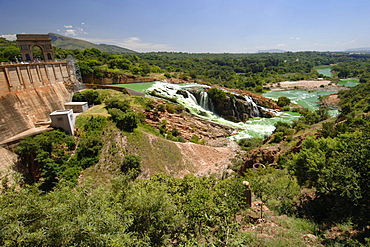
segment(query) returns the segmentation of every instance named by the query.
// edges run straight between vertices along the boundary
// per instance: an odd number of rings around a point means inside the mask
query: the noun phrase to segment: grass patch
[[[103,104],[99,104],[101,105],[96,105],[88,109],[88,110],[78,116],[85,116],[84,117],[88,116],[97,115],[104,116],[108,117],[109,116],[108,112],[104,107],[106,106]],[[78,119],[80,117],[76,118]]]
[[[142,127],[138,127],[140,128],[135,129],[133,133],[127,133],[128,146],[127,147],[127,153],[140,156],[142,160],[142,164],[143,170],[149,171],[149,174],[144,175],[152,175],[159,172],[168,173],[168,170],[170,170],[175,174],[184,169],[192,169],[188,167],[187,163],[183,161],[183,157],[180,150],[174,142],[146,133]],[[167,167],[169,164],[171,167]]]

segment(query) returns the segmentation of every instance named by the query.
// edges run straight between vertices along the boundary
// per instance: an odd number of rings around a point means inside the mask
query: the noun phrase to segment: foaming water
[[[176,93],[180,90],[187,88],[209,88],[209,86],[197,84],[173,84],[162,82],[157,82],[145,91],[150,92],[154,91],[157,94],[168,98],[172,98],[188,109],[194,115],[204,119],[232,127],[236,127],[241,130],[237,133],[229,138],[236,140],[254,137],[262,138],[271,134],[275,129],[274,125],[280,121],[289,123],[301,116],[297,113],[289,112],[276,112],[277,116],[273,118],[253,118],[245,123],[241,122],[237,123],[230,121],[218,116],[211,111],[204,108],[200,105],[192,94],[188,92],[186,97],[182,94]],[[253,101],[252,105],[256,105]]]
[[[312,91],[314,92],[299,90],[288,90],[286,91],[270,91],[263,94],[263,96],[277,101],[279,97],[284,96],[290,99],[292,103],[298,104],[312,111],[317,110],[319,107],[318,100],[319,102],[319,96],[324,96],[332,94],[337,92],[317,91]]]

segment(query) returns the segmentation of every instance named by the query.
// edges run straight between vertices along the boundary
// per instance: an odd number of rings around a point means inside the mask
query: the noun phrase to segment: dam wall
[[[49,114],[55,110],[60,109],[64,109],[64,104],[71,100],[72,92],[68,89],[74,80],[74,73],[69,72],[67,62],[46,62],[44,63],[16,64],[0,66],[0,141],[4,140],[36,126],[38,122],[44,122],[50,120]]]

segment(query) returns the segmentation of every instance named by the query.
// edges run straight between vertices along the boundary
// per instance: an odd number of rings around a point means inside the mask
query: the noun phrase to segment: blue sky
[[[49,0],[0,0],[0,13],[1,19],[0,36],[11,39],[17,33],[47,33],[52,32],[97,43],[114,44],[140,52],[159,51],[203,52],[218,53],[222,52],[237,53],[246,53],[255,52],[259,50],[280,49],[288,51],[338,51],[351,48],[370,47],[370,0],[354,0],[350,1],[338,0],[202,0]]]

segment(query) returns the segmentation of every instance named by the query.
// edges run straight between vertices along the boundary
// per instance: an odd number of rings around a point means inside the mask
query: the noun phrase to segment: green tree
[[[369,196],[367,192],[369,188],[370,162],[370,137],[367,131],[360,133],[342,134],[335,138],[321,138],[317,139],[314,137],[307,138],[302,144],[302,148],[299,153],[295,154],[286,160],[287,167],[293,171],[301,185],[316,188],[318,194],[317,201],[328,205],[323,212],[314,212],[314,217],[321,219],[326,218],[332,220],[347,220],[354,216],[359,224],[365,224],[370,219],[365,212],[369,206]]]
[[[72,96],[72,101],[77,102],[88,102],[89,105],[98,104],[102,103],[101,102],[99,97],[99,93],[95,90],[89,89],[90,90],[86,90],[79,92],[74,93],[73,98]]]
[[[288,98],[284,96],[282,96],[278,98],[277,105],[281,107],[283,107],[289,105],[291,102],[292,101]]]
[[[110,60],[107,63],[109,68],[113,69],[116,68],[124,70],[129,70],[132,65],[132,62],[130,60],[122,58],[118,58]]]
[[[20,54],[20,49],[18,47],[14,46],[10,46],[5,48],[4,47],[3,51],[2,51],[4,59],[3,57],[4,62],[7,61],[14,61],[16,56],[17,58]]]
[[[28,137],[21,141],[19,145],[15,149],[15,151],[18,155],[22,166],[26,168],[25,178],[27,183],[33,183],[38,182],[42,177],[43,181],[41,185],[43,190],[49,190],[54,187],[62,173],[68,166],[67,162],[71,155],[76,145],[73,137],[68,135],[61,131],[55,130],[38,135],[34,137]]]
[[[128,100],[123,100],[113,99],[109,99],[104,102],[106,106],[107,109],[114,108],[121,110],[122,112],[126,112],[130,110],[130,101]]]
[[[133,112],[129,112],[124,114],[118,118],[116,123],[118,128],[126,131],[131,132],[136,128],[137,128],[139,121],[140,123],[139,118],[137,114]]]

